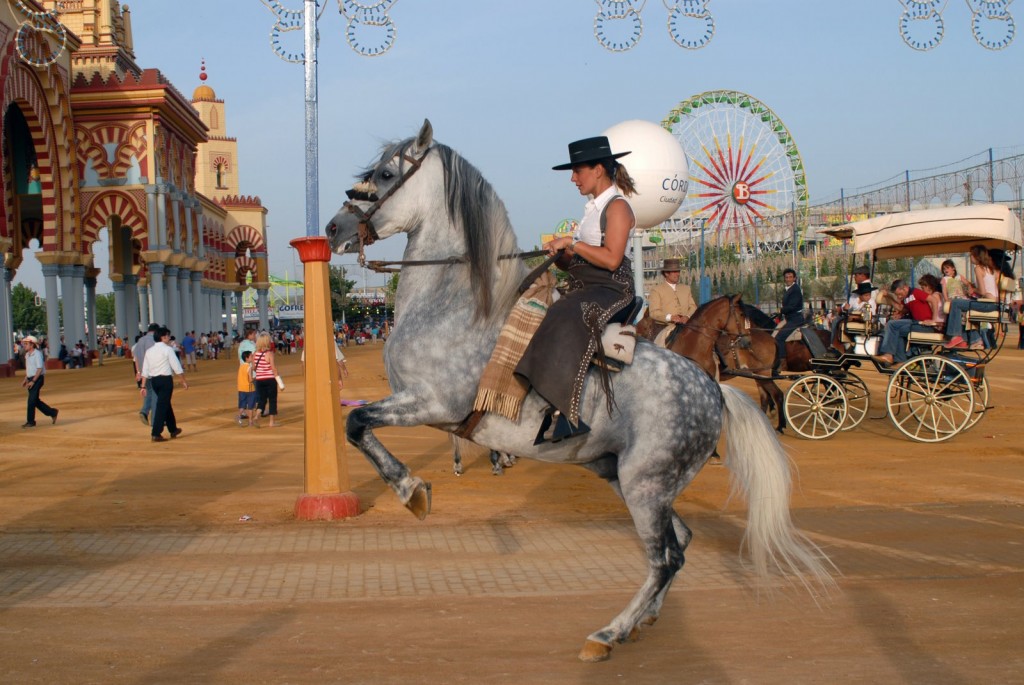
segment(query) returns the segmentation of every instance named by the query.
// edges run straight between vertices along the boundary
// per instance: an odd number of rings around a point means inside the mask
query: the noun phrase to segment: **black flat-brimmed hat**
[[[567,170],[578,164],[598,162],[607,159],[616,159],[628,155],[631,151],[612,153],[608,138],[604,136],[597,136],[576,141],[569,144],[568,147],[570,162],[552,167],[553,170]]]
[[[859,284],[856,288],[851,291],[853,295],[861,295],[866,294],[875,291],[879,289],[867,282],[864,282]]]

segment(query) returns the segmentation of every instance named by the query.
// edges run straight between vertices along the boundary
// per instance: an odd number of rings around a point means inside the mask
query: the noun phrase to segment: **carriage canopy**
[[[1023,244],[1020,220],[1007,206],[993,204],[982,204],[966,206],[921,210],[888,214],[850,223],[825,232],[838,238],[854,238],[854,250],[859,253],[875,252],[875,259],[967,252],[974,244],[984,244],[987,248],[1016,249]]]

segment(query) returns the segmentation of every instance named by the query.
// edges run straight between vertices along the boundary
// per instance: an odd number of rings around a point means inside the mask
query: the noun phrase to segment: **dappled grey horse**
[[[325,229],[336,253],[358,252],[374,241],[405,232],[407,241],[395,304],[396,320],[383,352],[392,395],[350,412],[345,433],[414,515],[424,519],[430,509],[430,487],[390,453],[373,433],[378,427],[428,425],[454,433],[471,413],[479,380],[526,274],[504,204],[477,170],[446,145],[435,143],[429,121],[415,137],[385,146],[379,159],[362,173],[347,201]],[[632,364],[609,376],[614,402],[609,404],[593,367],[584,385],[581,415],[591,432],[556,443],[533,444],[548,404],[533,391],[524,400],[518,422],[487,413],[472,431],[472,441],[494,450],[549,462],[583,466],[606,480],[626,504],[642,543],[648,566],[647,578],[626,607],[610,623],[588,636],[579,658],[588,661],[605,660],[613,647],[657,619],[666,593],[680,568],[692,533],[673,509],[674,500],[708,460],[725,425],[728,468],[750,504],[743,546],[762,578],[772,571],[795,575],[812,588],[831,583],[826,557],[793,526],[789,512],[790,476],[788,460],[765,416],[743,392],[719,385],[689,360],[640,340]]]

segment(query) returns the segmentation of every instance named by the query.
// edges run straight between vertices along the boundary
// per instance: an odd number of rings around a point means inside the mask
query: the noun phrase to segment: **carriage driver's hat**
[[[851,291],[855,295],[860,295],[867,294],[874,291],[878,290],[877,286],[872,286],[869,282],[864,282],[859,284],[856,288]]]
[[[608,138],[604,135],[575,141],[569,144],[568,147],[570,162],[552,167],[553,170],[570,170],[574,165],[586,163],[595,163],[607,159],[617,159],[631,153],[629,151],[617,153],[612,152]]]
[[[664,260],[663,264],[660,270],[662,273],[669,272],[677,272],[681,271],[681,267],[680,260],[676,258],[670,258]]]

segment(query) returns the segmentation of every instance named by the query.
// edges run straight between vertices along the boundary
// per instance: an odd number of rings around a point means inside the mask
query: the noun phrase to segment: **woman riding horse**
[[[555,263],[569,274],[567,293],[551,306],[516,368],[516,374],[523,377],[552,407],[549,420],[544,421],[536,443],[584,434],[590,429],[580,419],[579,410],[583,383],[595,351],[599,348],[602,331],[612,317],[633,302],[634,292],[631,262],[625,255],[630,233],[635,224],[634,212],[624,197],[636,192],[632,178],[616,160],[630,152],[613,153],[607,137],[599,136],[573,142],[568,146],[570,162],[554,166],[554,170],[572,170],[571,179],[582,195],[591,197],[577,230],[572,236],[559,237],[543,245],[550,255],[558,255]]]

